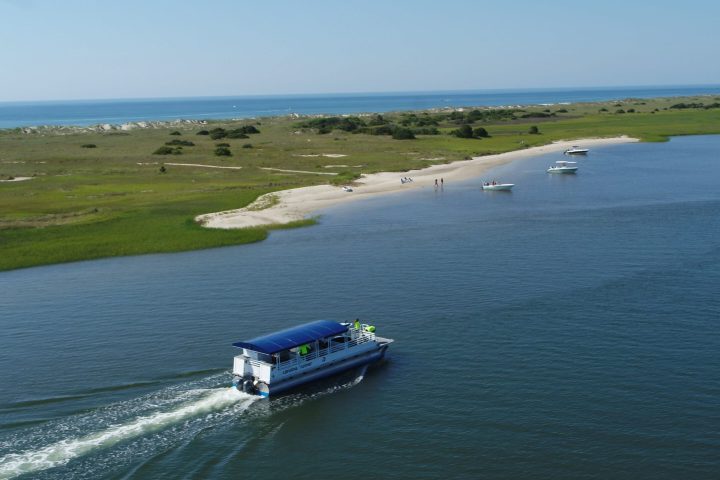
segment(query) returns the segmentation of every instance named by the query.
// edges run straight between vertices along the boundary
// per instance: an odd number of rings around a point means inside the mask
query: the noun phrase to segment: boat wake
[[[115,403],[83,413],[44,422],[0,437],[0,480],[11,479],[21,475],[31,474],[35,478],[89,479],[101,477],[108,472],[149,459],[162,452],[191,444],[193,438],[210,429],[238,428],[238,424],[254,426],[249,431],[262,430],[265,420],[283,410],[298,407],[307,402],[354,387],[363,381],[368,367],[364,366],[350,374],[310,389],[256,404],[257,408],[249,409],[260,397],[243,393],[233,388],[217,386],[227,380],[227,372],[162,388],[152,393]],[[270,421],[271,430],[276,431],[283,427]]]
[[[165,430],[195,420],[205,420],[201,428],[207,427],[207,422],[220,412],[226,412],[235,415],[247,409],[258,397],[247,395],[233,388],[191,389],[181,395],[179,404],[164,405],[162,401],[155,403],[148,397],[147,406],[151,411],[113,424],[113,407],[109,407],[104,413],[93,415],[95,423],[103,423],[109,420],[110,426],[86,435],[61,439],[39,449],[31,449],[15,453],[10,453],[0,458],[0,479],[7,479],[64,465],[74,459],[135,439]],[[114,406],[114,410],[134,410],[132,406],[121,404]],[[152,411],[158,407],[162,411]],[[78,423],[88,423],[86,420]],[[35,432],[36,438],[40,434]]]

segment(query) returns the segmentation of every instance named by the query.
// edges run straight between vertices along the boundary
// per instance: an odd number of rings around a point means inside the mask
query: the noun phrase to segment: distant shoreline
[[[243,120],[253,118],[282,117],[290,115],[345,115],[365,113],[381,113],[437,109],[512,106],[520,105],[525,106],[576,103],[588,103],[637,98],[657,98],[720,95],[720,85],[700,85],[696,86],[654,86],[540,89],[477,90],[463,91],[365,93],[249,96],[100,100],[86,100],[31,102],[0,102],[0,129],[34,128],[39,129],[56,128],[65,130],[91,128],[96,132],[100,126],[118,126],[134,123],[168,124],[190,122]]]
[[[581,145],[585,147],[595,147],[636,142],[640,140],[626,136],[607,138],[593,138],[554,142],[546,145],[512,151],[499,154],[482,156],[450,163],[434,165],[423,169],[400,172],[383,172],[364,175],[352,185],[353,192],[347,192],[338,186],[326,185],[318,185],[279,191],[264,195],[248,206],[243,208],[200,215],[195,218],[196,222],[208,228],[230,229],[277,226],[304,220],[324,209],[342,204],[389,194],[425,188],[435,188],[436,178],[455,182],[478,178],[491,168],[514,161],[548,153],[561,152],[574,145]],[[402,177],[409,177],[414,180],[409,183],[400,183]]]

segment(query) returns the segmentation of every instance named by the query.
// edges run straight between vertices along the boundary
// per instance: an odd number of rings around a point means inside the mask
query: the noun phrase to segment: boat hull
[[[507,191],[511,190],[514,186],[514,184],[499,184],[497,185],[484,185],[483,184],[482,189],[488,191]]]
[[[304,372],[297,376],[285,379],[279,382],[274,382],[268,385],[264,385],[258,390],[258,394],[263,397],[267,397],[274,396],[305,384],[325,378],[336,375],[351,369],[377,362],[383,358],[388,348],[389,344],[381,344],[377,349],[367,352],[361,353],[355,356],[336,361],[319,369],[308,372]]]
[[[548,173],[557,174],[575,174],[577,171],[577,167],[569,167],[565,168],[551,168],[547,170]]]

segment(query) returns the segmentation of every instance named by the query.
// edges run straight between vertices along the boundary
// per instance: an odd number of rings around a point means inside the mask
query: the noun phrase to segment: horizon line
[[[698,88],[707,87],[720,88],[720,84],[706,83],[698,84],[661,84],[647,85],[581,86],[498,88],[466,89],[432,90],[403,90],[338,92],[254,94],[202,95],[193,96],[123,97],[74,98],[64,99],[16,100],[0,100],[0,105],[13,104],[72,103],[118,101],[150,101],[204,99],[245,98],[264,98],[342,96],[365,95],[424,94],[430,94],[489,93],[509,93],[541,91],[572,91],[595,90],[609,90],[642,88],[649,89],[678,88]]]

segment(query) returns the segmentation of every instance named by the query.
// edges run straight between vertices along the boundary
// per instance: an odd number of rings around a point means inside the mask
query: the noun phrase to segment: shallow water
[[[719,174],[720,136],[674,138],[670,143],[621,145],[594,149],[574,176],[547,175],[544,169],[561,156],[547,155],[499,167],[487,176],[518,184],[512,193],[479,191],[480,180],[393,195],[329,210],[318,227],[276,232],[260,244],[195,252],[111,259],[0,273],[0,327],[4,333],[0,365],[0,478],[12,478],[25,470],[33,478],[266,478],[367,477],[369,471],[383,478],[716,478],[720,468],[720,319]],[[387,362],[364,373],[355,372],[272,401],[254,401],[227,392],[234,341],[317,318],[347,320],[357,316],[378,326],[378,334],[396,339]]]

